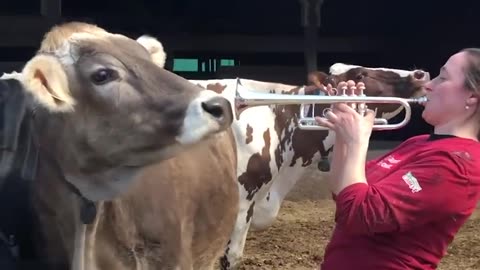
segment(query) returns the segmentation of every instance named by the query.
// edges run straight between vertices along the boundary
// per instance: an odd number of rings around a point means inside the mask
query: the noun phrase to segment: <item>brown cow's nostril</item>
[[[209,113],[216,118],[221,118],[223,115],[223,109],[221,105],[217,102],[202,102],[202,107],[205,111]]]
[[[229,101],[226,99],[222,97],[215,97],[207,101],[202,102],[201,105],[202,109],[209,114],[215,118],[222,126],[231,124],[233,120],[233,112]]]

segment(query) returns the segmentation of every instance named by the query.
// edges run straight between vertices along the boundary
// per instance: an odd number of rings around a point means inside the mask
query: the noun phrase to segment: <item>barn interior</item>
[[[428,70],[433,77],[450,54],[462,48],[474,46],[480,43],[480,38],[477,34],[476,13],[480,4],[474,0],[446,1],[399,1],[367,0],[363,1],[341,0],[295,0],[273,1],[236,0],[226,1],[215,0],[201,1],[186,0],[138,1],[105,0],[101,1],[88,0],[76,1],[45,0],[2,1],[0,20],[0,32],[4,38],[0,40],[0,72],[18,70],[35,51],[44,32],[54,24],[66,21],[77,20],[95,23],[110,30],[127,34],[133,38],[146,33],[160,38],[168,54],[167,68],[189,79],[240,77],[293,84],[305,84],[307,72],[313,70],[327,70],[332,63],[341,62],[376,67],[389,67],[405,69],[422,68]],[[421,120],[419,109],[414,109],[412,121],[402,130],[377,132],[373,135],[375,139],[390,140],[402,140],[413,135],[430,131],[430,127]]]
[[[162,42],[168,55],[166,68],[187,79],[244,78],[298,85],[305,84],[307,72],[315,70],[327,71],[330,65],[339,62],[364,66],[409,69],[421,68],[428,71],[433,79],[451,54],[466,47],[480,47],[480,38],[478,24],[479,1],[470,0],[446,1],[325,0],[205,0],[201,1],[189,0],[79,0],[3,0],[0,10],[0,72],[20,71],[25,62],[34,54],[43,35],[52,25],[73,20],[94,23],[110,31],[122,33],[135,38],[143,34],[155,36]],[[312,193],[321,176],[319,172],[312,172],[306,181],[292,193],[276,225],[269,231],[250,235],[247,241],[245,269],[311,269],[322,252],[323,243],[312,239],[328,239],[332,216],[332,205],[316,201],[321,195]],[[472,233],[463,235],[452,249],[453,254],[440,269],[479,269],[478,247],[472,248],[468,252],[461,248],[480,240],[474,232],[475,224],[480,224],[480,218],[477,214],[466,227],[465,232]],[[419,134],[430,132],[431,127],[421,119],[421,107],[413,109],[412,120],[402,129],[372,133],[372,140],[397,142]],[[313,231],[313,237],[295,235],[285,236],[294,231]],[[299,246],[300,242],[308,244],[295,252],[289,249]],[[313,223],[308,219],[313,215],[323,216]],[[259,255],[256,250],[269,250]],[[317,226],[324,226],[325,230],[320,230]],[[292,243],[282,247],[285,241]]]

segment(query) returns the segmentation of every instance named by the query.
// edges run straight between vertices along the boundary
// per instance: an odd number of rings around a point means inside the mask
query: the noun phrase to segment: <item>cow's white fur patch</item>
[[[187,145],[195,143],[203,138],[208,135],[218,130],[220,126],[216,119],[210,114],[206,112],[202,107],[202,103],[214,97],[218,96],[218,94],[210,90],[204,90],[199,93],[197,97],[191,101],[187,109],[186,115],[183,124],[181,134],[175,138],[181,144]]]
[[[19,73],[15,71],[11,72],[13,73],[3,73],[3,74],[0,78],[0,79],[5,80],[12,79],[20,81],[22,81],[22,77],[23,79],[22,73]]]
[[[362,67],[362,66],[346,64],[342,63],[336,63],[331,66],[329,70],[330,74],[334,75],[338,75],[346,72],[351,69],[355,68]],[[412,75],[415,71],[402,70],[398,69],[384,68],[376,68],[364,67],[364,68],[372,70],[377,70],[388,71],[393,72],[397,74],[401,77],[406,77]]]

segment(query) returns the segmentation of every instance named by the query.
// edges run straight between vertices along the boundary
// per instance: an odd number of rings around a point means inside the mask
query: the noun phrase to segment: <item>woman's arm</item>
[[[365,169],[366,157],[368,149],[368,142],[363,143],[343,143],[337,153],[333,156],[332,167],[332,172],[328,180],[332,192],[336,195],[342,191],[345,188],[353,184],[360,183],[367,184],[365,173]]]

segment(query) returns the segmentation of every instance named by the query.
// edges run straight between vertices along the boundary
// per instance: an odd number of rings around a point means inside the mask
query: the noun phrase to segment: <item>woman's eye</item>
[[[112,69],[103,68],[101,69],[100,69],[91,74],[90,78],[93,83],[97,85],[100,85],[105,84],[114,80],[118,78],[118,75],[116,71]]]

